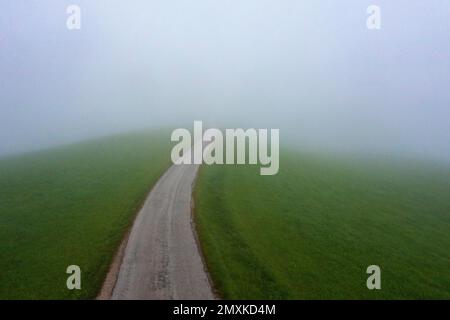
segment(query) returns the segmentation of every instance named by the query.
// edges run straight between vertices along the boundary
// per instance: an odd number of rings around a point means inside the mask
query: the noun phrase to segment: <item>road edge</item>
[[[154,188],[158,182],[171,167],[172,165],[168,164],[168,166],[163,170],[162,170],[158,177],[152,185],[149,191],[145,193],[143,199],[137,208],[136,211],[127,228],[108,268],[108,272],[106,274],[99,292],[98,293],[95,298],[95,300],[110,300],[112,296],[118,277],[125,253],[125,250],[127,246],[130,234],[136,219],[139,213],[142,209],[147,199]]]
[[[202,165],[200,165],[197,171],[191,187],[192,191],[191,198],[191,227],[199,254],[203,265],[203,269],[206,275],[214,300],[222,300],[221,296],[214,283],[208,269],[206,258],[204,254],[203,249],[198,234],[198,230],[197,225],[195,221],[196,212],[195,208],[196,186],[197,181],[199,176]]]

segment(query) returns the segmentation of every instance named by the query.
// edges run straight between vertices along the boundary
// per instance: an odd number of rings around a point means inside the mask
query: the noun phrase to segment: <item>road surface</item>
[[[124,252],[111,298],[116,299],[214,299],[208,276],[205,270],[193,229],[191,211],[191,202],[192,188],[199,165],[173,165],[160,179],[150,193],[138,215],[131,230]]]

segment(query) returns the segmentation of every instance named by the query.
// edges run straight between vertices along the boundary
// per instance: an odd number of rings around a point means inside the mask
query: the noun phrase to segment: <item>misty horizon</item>
[[[295,146],[300,149],[339,152],[408,155],[450,161],[450,89],[450,43],[447,38],[450,30],[448,13],[440,2],[376,1],[382,11],[381,30],[368,30],[366,25],[368,1],[348,1],[339,4],[331,1],[248,1],[236,3],[228,1],[138,1],[131,3],[120,1],[21,1],[0,3],[0,157],[108,135],[160,127],[175,129],[181,126],[192,129],[193,120],[201,120],[211,127],[280,129],[280,143]],[[71,4],[81,7],[81,30],[68,30],[66,7]]]

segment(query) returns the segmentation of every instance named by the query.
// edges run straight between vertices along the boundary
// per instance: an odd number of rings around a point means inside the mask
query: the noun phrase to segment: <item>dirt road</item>
[[[149,195],[143,207],[138,214],[130,233],[124,252],[111,298],[116,299],[214,299],[213,293],[196,242],[191,219],[191,202],[192,188],[199,165],[173,165],[159,180]]]

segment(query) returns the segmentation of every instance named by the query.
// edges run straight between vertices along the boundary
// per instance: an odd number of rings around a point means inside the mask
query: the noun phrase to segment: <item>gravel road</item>
[[[138,214],[130,233],[118,271],[117,280],[111,294],[111,299],[214,299],[211,286],[197,244],[192,222],[191,207],[192,189],[199,165],[172,165],[160,179],[154,187],[146,200],[144,205]]]

